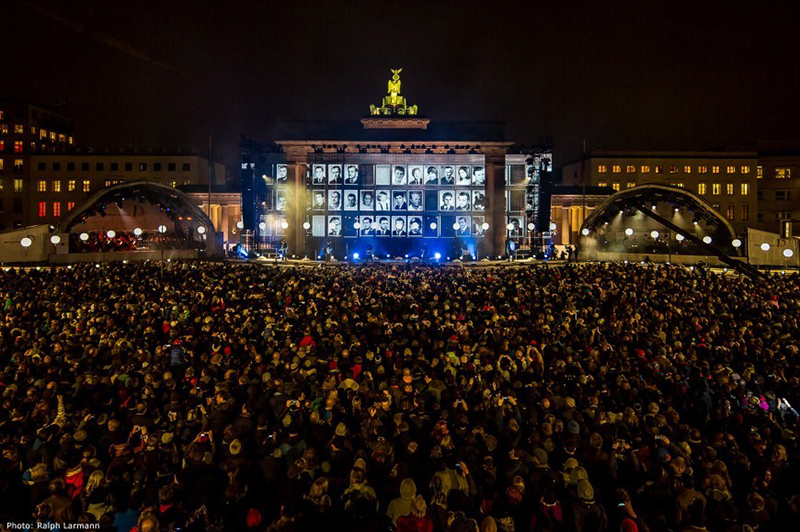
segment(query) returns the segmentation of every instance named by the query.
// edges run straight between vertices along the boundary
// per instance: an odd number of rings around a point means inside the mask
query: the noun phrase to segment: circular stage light
[[[706,244],[711,244],[712,240],[713,239],[709,236],[707,235],[703,237],[702,241]]]
[[[356,230],[360,229],[361,227],[361,226],[360,222],[356,221],[353,225]]]
[[[81,241],[85,241],[84,242],[88,241],[89,237],[88,233],[84,232],[85,233],[81,233],[79,237]]]
[[[439,260],[441,258],[441,254],[437,252],[437,253],[434,254],[434,258],[437,260]]]
[[[116,235],[115,231],[114,230],[110,230],[107,232],[107,236],[109,239],[113,239]]]
[[[678,233],[676,236],[676,240],[679,242],[682,242],[685,238],[682,234]]]
[[[57,245],[60,244],[61,240],[61,237],[58,235],[52,235],[50,239],[50,241],[53,245]]]
[[[739,239],[735,239],[733,240],[732,241],[732,246],[736,248],[737,248],[741,247],[742,243],[743,242]]]
[[[261,231],[265,231],[267,226],[267,224],[263,221],[259,223],[259,228]]]
[[[588,228],[584,228],[582,231],[583,236],[587,236],[591,233],[590,232]]]
[[[142,235],[143,232],[142,229],[137,227],[137,228],[134,229],[134,235],[138,237]]]
[[[23,246],[21,247],[27,248],[31,246],[32,244],[32,239],[28,237],[23,237],[19,243]]]
[[[281,228],[285,230],[285,228],[286,230],[289,226],[288,222],[284,220],[281,224]]]
[[[660,236],[658,231],[655,230],[651,232],[650,236],[654,239],[658,239],[659,235]]]
[[[529,222],[527,226],[528,230],[533,231],[535,228],[535,224],[533,222]]]
[[[557,225],[555,222],[551,222],[549,225],[549,227],[550,231],[554,231],[557,229]]]
[[[431,222],[430,225],[430,229],[432,230],[436,230],[437,228],[438,227],[436,222]]]
[[[353,259],[355,260],[359,259],[360,256],[359,253],[353,253]]]
[[[453,227],[454,230],[458,230],[460,226],[458,222],[454,222],[452,227]]]
[[[628,236],[632,236],[634,232],[632,228],[628,228],[625,230],[625,234]]]
[[[791,258],[794,254],[793,250],[791,249],[784,249],[783,253],[784,257],[789,258]]]
[[[240,221],[238,221],[236,225],[238,227],[236,228],[243,229],[244,227],[244,223],[241,219]]]
[[[512,231],[514,228],[514,224],[512,223],[508,223],[506,227],[507,227],[507,230]]]
[[[166,233],[167,229],[168,228],[164,225],[159,225],[158,230],[158,232],[162,234]]]
[[[302,227],[306,230],[310,229],[311,225],[307,220],[306,222],[304,222]]]
[[[481,226],[482,230],[487,231],[489,228],[490,227],[488,222],[484,222]]]
[[[197,230],[200,235],[205,234],[206,230],[207,229],[203,226],[199,226]]]
[[[762,243],[760,247],[762,251],[766,252],[770,250],[771,249],[771,245],[768,243]]]

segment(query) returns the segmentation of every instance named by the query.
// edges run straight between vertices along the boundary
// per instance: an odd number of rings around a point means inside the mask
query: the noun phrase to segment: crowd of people
[[[203,530],[282,531],[316,530],[489,531],[537,530],[574,532],[799,530],[800,522],[797,439],[800,368],[800,275],[754,279],[674,266],[598,264],[470,268],[416,266],[296,267],[174,261],[165,265],[151,262],[0,271],[0,527],[16,523],[87,523],[109,531]]]

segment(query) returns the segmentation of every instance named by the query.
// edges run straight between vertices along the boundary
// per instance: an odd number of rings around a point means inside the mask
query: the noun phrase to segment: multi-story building
[[[761,212],[761,204],[757,201],[759,155],[756,151],[694,152],[647,151],[593,151],[582,160],[567,165],[562,168],[562,181],[564,185],[610,187],[616,191],[647,183],[665,184],[685,188],[703,199],[728,220],[737,231],[758,225],[757,213]]]
[[[207,158],[189,151],[181,152],[161,150],[118,152],[72,150],[68,153],[49,153],[32,156],[30,162],[28,193],[22,194],[28,201],[27,207],[30,214],[25,225],[46,223],[50,224],[69,211],[83,199],[104,187],[123,182],[144,181],[153,181],[172,187],[195,185],[208,185],[210,177],[213,183],[225,183],[227,173],[223,164],[215,162],[210,166]]]
[[[57,110],[22,102],[0,101],[0,230],[22,227],[30,218],[28,198],[31,190],[31,156],[52,153],[74,145],[73,131],[74,125],[70,118]]]
[[[758,146],[759,154],[757,172],[757,192],[758,208],[756,218],[758,229],[774,232],[779,232],[788,237],[785,231],[794,229],[793,234],[797,235],[800,228],[800,172],[800,143],[760,142]]]

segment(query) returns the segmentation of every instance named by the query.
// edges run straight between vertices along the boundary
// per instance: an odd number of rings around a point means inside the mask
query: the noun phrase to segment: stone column
[[[485,159],[486,169],[486,186],[485,191],[487,200],[486,221],[490,224],[489,231],[484,235],[485,254],[492,258],[502,255],[505,250],[506,224],[505,185],[505,150],[487,150]]]
[[[289,247],[289,256],[294,255],[301,257],[305,254],[305,230],[302,225],[305,221],[307,196],[305,186],[307,170],[307,154],[303,149],[287,151],[287,174],[291,180],[287,190],[287,205],[288,209],[286,219],[289,225],[286,231],[286,236]]]

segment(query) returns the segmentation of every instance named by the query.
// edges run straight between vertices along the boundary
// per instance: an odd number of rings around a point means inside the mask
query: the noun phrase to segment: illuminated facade
[[[369,115],[357,122],[329,123],[309,122],[286,124],[286,135],[267,146],[243,142],[242,164],[244,226],[255,235],[255,242],[273,243],[286,238],[292,254],[317,258],[327,242],[338,256],[361,254],[370,246],[375,254],[392,256],[419,255],[423,247],[444,257],[466,248],[475,258],[502,254],[507,238],[525,238],[531,214],[527,191],[531,179],[538,180],[543,169],[550,170],[551,154],[547,149],[531,154],[513,152],[512,143],[504,139],[500,123],[442,123],[419,116],[417,106],[409,106],[400,93],[399,69],[394,71],[381,107],[371,106]]]

